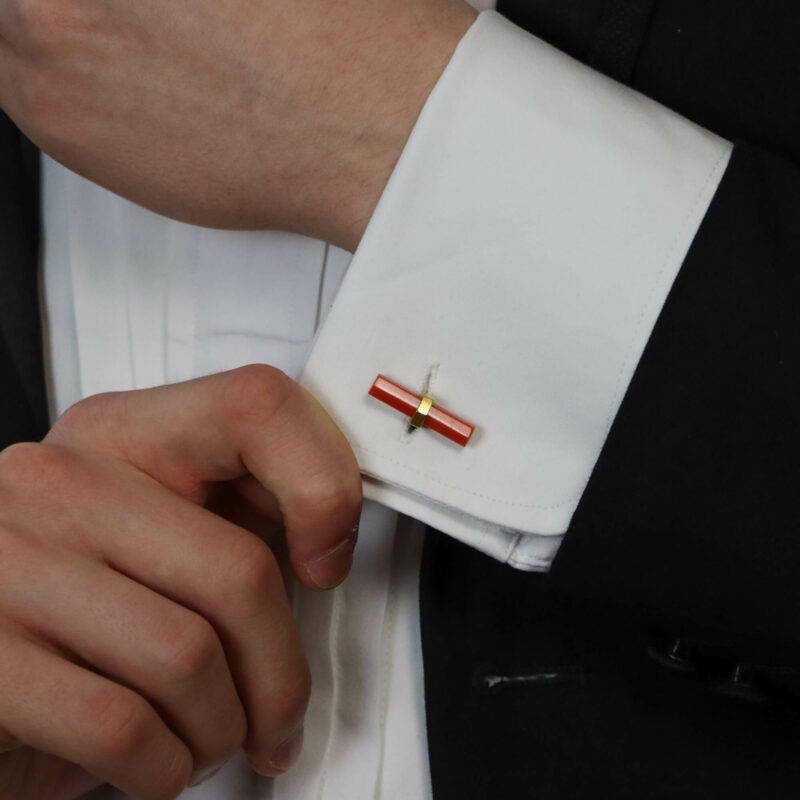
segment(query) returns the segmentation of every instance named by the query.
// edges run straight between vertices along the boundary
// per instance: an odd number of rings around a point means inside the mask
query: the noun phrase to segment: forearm
[[[412,0],[402,3],[349,0],[335,4],[312,0],[259,4],[236,0],[223,16],[216,4],[185,2],[173,7],[166,25],[160,2],[95,6],[66,1],[57,10],[46,2],[10,1],[0,19],[0,105],[45,152],[88,178],[140,204],[171,217],[211,227],[283,229],[318,237],[354,250],[428,93],[476,14],[463,0]]]

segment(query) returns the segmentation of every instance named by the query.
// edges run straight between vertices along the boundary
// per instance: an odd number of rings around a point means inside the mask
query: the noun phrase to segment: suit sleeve
[[[749,661],[771,664],[800,655],[800,492],[800,313],[800,170],[790,160],[744,143],[732,145],[657,103],[571,59],[492,12],[484,12],[465,37],[430,97],[379,205],[312,354],[304,380],[327,405],[354,444],[365,478],[367,496],[411,514],[518,569],[552,568],[547,582],[559,596],[671,634],[732,643]],[[425,431],[409,436],[392,409],[380,407],[365,394],[378,371],[418,391],[427,378],[444,404],[477,424],[477,440],[459,452]]]
[[[800,313],[800,171],[794,163],[749,145],[739,144],[666,302],[551,571],[550,583],[561,595],[683,635],[726,639],[747,650],[756,661],[788,656],[796,661],[800,648],[800,491]]]

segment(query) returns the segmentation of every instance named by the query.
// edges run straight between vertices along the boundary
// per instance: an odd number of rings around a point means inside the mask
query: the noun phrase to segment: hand
[[[166,5],[160,0],[6,0],[0,4],[0,105],[39,146],[72,169],[134,201],[168,216],[211,227],[276,228],[314,236],[354,250],[423,104],[476,12],[462,0],[173,0]]]
[[[237,486],[253,508],[283,518],[291,564],[299,580],[310,588],[328,588],[343,580],[351,562],[361,502],[359,467],[345,439],[312,396],[275,369],[256,366],[180,384],[142,391],[97,396],[77,404],[58,421],[42,444],[17,444],[0,453],[0,794],[3,800],[70,800],[105,780],[138,798],[174,798],[193,777],[226,760],[242,744],[253,768],[266,776],[280,773],[297,754],[311,683],[278,564],[270,549],[255,535],[203,508],[215,485]]]

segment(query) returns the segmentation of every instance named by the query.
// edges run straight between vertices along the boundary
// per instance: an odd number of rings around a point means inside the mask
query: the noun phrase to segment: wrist
[[[382,80],[366,79],[366,91],[355,95],[359,100],[354,106],[343,111],[342,118],[331,126],[335,132],[317,150],[310,169],[306,170],[308,191],[303,203],[301,232],[322,239],[352,252],[356,249],[429,94],[447,65],[458,43],[476,18],[477,12],[461,0],[450,3],[433,4],[425,18],[402,16],[397,25],[386,25],[391,36],[378,37],[383,44],[390,38],[392,47],[377,54],[384,65]]]

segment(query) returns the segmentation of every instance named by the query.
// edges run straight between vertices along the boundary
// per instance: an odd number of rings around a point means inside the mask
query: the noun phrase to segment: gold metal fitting
[[[409,425],[413,429],[418,429],[424,427],[429,412],[434,403],[434,399],[428,395],[423,396],[417,409],[411,419]]]

